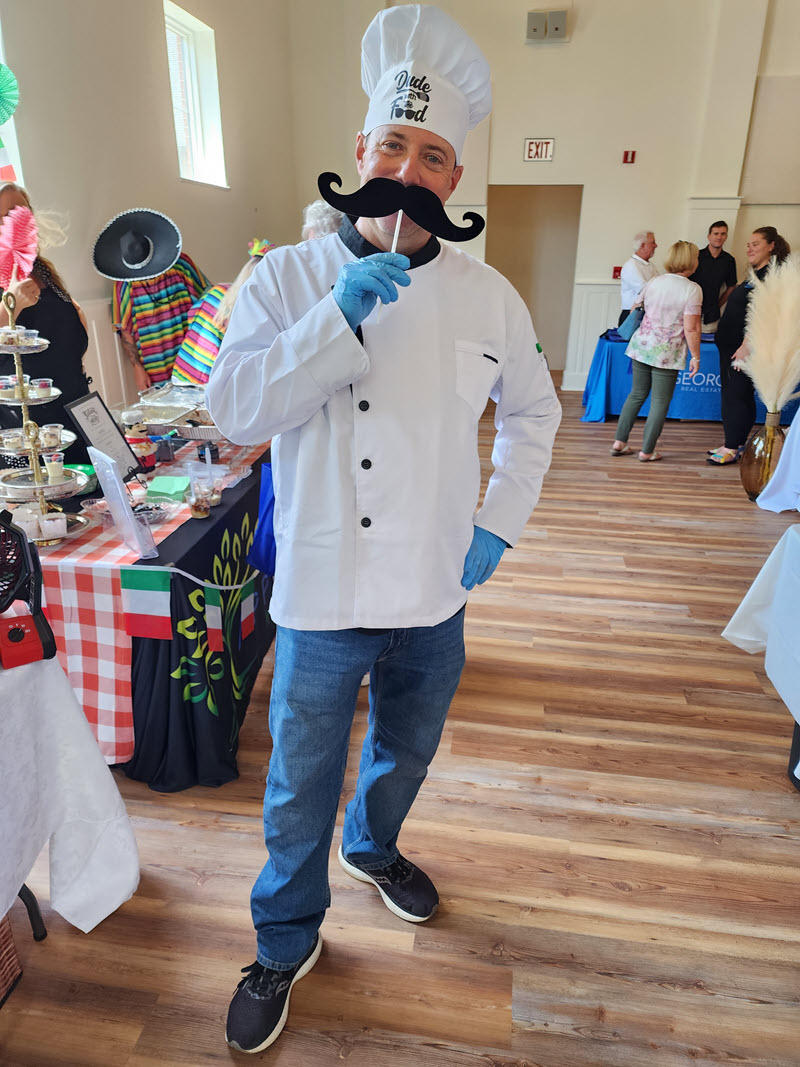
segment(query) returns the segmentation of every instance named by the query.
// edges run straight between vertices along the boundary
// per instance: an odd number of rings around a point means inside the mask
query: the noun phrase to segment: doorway
[[[583,186],[540,186],[490,185],[488,191],[485,261],[503,274],[518,291],[530,311],[538,338],[553,370],[563,370],[565,365],[574,279]]]

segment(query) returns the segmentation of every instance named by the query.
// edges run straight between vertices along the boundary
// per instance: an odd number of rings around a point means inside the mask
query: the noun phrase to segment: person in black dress
[[[28,329],[35,329],[51,342],[49,348],[24,360],[24,371],[32,377],[50,377],[62,395],[51,402],[31,408],[31,415],[40,426],[49,423],[62,423],[67,430],[75,429],[65,405],[89,393],[90,382],[83,369],[83,358],[88,346],[88,336],[82,311],[72,299],[53,265],[38,255],[29,278],[9,285],[16,298],[16,323]],[[0,185],[0,220],[16,207],[24,206],[32,209],[27,193],[14,183]],[[0,409],[0,428],[15,428],[21,425],[21,408],[2,405]],[[65,454],[66,463],[90,463],[82,437],[77,432],[77,440]],[[0,354],[0,376],[16,374],[14,357],[10,354]],[[4,307],[0,304],[0,326],[8,324],[8,316]]]
[[[730,296],[716,332],[715,339],[719,352],[721,392],[721,415],[724,433],[724,444],[709,454],[707,461],[713,465],[725,465],[737,462],[743,453],[747,439],[756,417],[756,402],[752,379],[736,365],[745,360],[749,353],[745,336],[746,316],[753,285],[749,278],[734,289]],[[767,226],[755,229],[747,243],[747,259],[757,278],[762,281],[770,269],[773,259],[781,264],[790,253],[789,243],[773,227]]]

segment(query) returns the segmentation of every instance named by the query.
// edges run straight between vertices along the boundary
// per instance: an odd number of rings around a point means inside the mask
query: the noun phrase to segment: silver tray
[[[67,538],[82,532],[91,524],[91,520],[84,516],[71,514],[67,514]],[[55,538],[37,538],[33,539],[35,544],[40,547],[45,547],[55,545],[60,543],[66,538],[62,537]]]
[[[61,430],[61,444],[53,446],[44,446],[40,438],[37,443],[40,454],[48,453],[58,451],[63,451],[76,442],[77,434],[67,430]],[[0,441],[0,455],[9,456],[21,457],[29,455],[29,448],[26,446],[15,450],[4,448]]]
[[[184,423],[173,423],[147,422],[148,432],[156,436],[168,433],[174,430],[182,438],[189,440],[216,442],[225,440],[224,436],[215,425],[209,425],[191,426]]]
[[[191,410],[204,406],[205,386],[181,385],[169,382],[165,385],[152,386],[139,393],[139,403],[144,406],[149,407],[178,406],[186,410]]]
[[[19,344],[15,345],[5,344],[0,345],[0,353],[7,354],[14,354],[18,353],[22,356],[31,354],[35,354],[46,350],[50,343],[48,339],[40,338],[33,344]]]
[[[40,486],[36,485],[33,470],[29,467],[20,470],[3,472],[0,476],[0,498],[15,502],[25,502],[37,499],[40,488],[44,491],[45,499],[55,500],[70,497],[85,491],[89,481],[89,476],[82,472],[73,470],[66,471],[63,481],[52,484],[46,481]]]
[[[192,415],[196,408],[177,405],[158,405],[142,404],[142,419],[147,425],[152,422],[163,423],[173,423]]]
[[[9,397],[0,397],[0,404],[12,406],[20,406],[24,403],[30,406],[40,405],[49,403],[61,396],[61,392],[57,387],[52,387],[49,395],[43,397],[33,396],[29,396],[25,398]]]

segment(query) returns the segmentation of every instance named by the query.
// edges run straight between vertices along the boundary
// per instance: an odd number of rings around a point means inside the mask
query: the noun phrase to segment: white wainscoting
[[[92,299],[84,301],[77,300],[86,316],[88,332],[88,348],[83,362],[87,375],[93,379],[92,389],[98,392],[109,407],[133,403],[138,396],[134,381],[132,368],[123,353],[118,337],[111,327],[111,299]]]
[[[584,389],[598,337],[611,326],[617,326],[620,312],[620,282],[575,281],[566,360],[561,389],[576,391]]]

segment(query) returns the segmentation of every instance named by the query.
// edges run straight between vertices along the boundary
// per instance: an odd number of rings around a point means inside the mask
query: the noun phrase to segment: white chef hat
[[[475,43],[452,18],[436,7],[415,4],[388,8],[379,12],[369,26],[362,40],[362,87],[371,100],[362,131],[366,135],[380,125],[401,125],[427,129],[447,141],[455,149],[456,159],[460,161],[466,134],[491,112],[490,68],[486,59]]]

